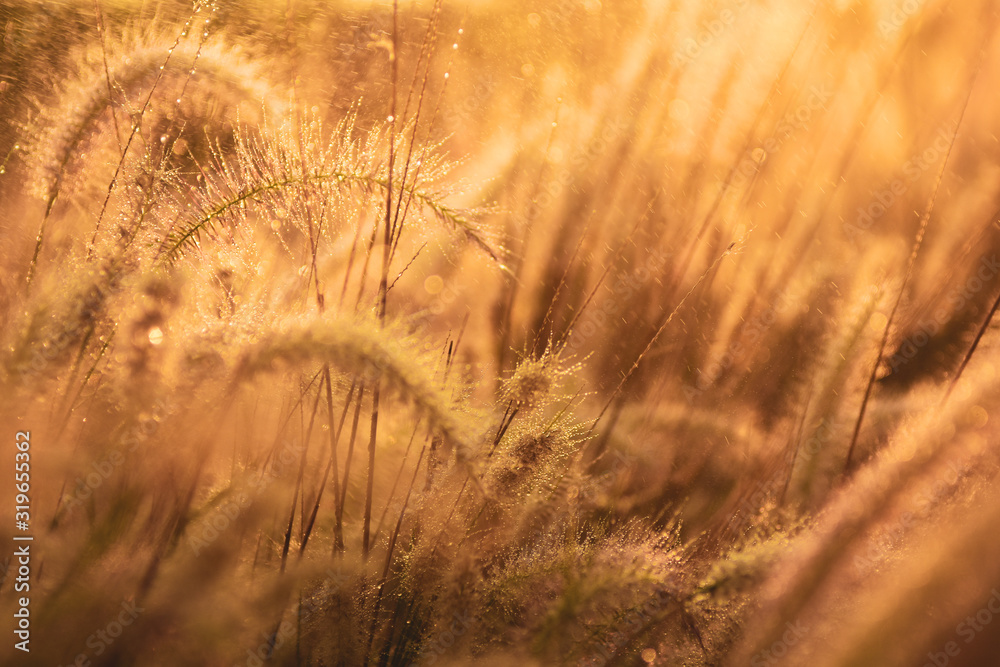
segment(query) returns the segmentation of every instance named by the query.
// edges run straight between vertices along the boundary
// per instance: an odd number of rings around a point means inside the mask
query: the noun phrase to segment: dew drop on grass
[[[981,406],[977,405],[969,409],[968,417],[970,424],[973,428],[981,428],[985,426],[989,420],[989,416],[987,410]]]
[[[424,287],[427,293],[433,295],[439,294],[443,290],[444,284],[440,276],[436,275],[430,275],[424,282]]]

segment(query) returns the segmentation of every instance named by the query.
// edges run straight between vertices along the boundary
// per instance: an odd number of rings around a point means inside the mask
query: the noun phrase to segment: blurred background
[[[829,620],[838,629],[781,647],[788,664],[904,664],[941,651],[962,613],[985,603],[997,572],[980,567],[965,588],[956,585],[972,564],[934,546],[933,526],[955,526],[951,541],[996,556],[997,539],[975,540],[983,518],[962,513],[963,501],[993,517],[1000,505],[986,490],[994,471],[996,350],[987,319],[1000,289],[1000,142],[992,95],[1000,79],[999,8],[991,1],[879,0],[864,2],[563,0],[451,3],[401,2],[394,20],[392,3],[233,0],[195,14],[190,2],[103,0],[98,2],[0,1],[0,310],[12,320],[26,310],[29,267],[50,275],[86,246],[131,119],[158,74],[154,68],[120,81],[121,108],[110,110],[96,101],[108,66],[125,73],[139,53],[163,54],[185,22],[211,14],[204,51],[188,80],[167,71],[139,140],[172,134],[167,166],[195,185],[205,164],[236,151],[234,128],[271,126],[310,113],[331,129],[353,113],[359,133],[380,126],[392,112],[394,54],[399,105],[420,99],[420,136],[454,160],[451,201],[473,209],[495,256],[434,225],[415,226],[397,270],[408,269],[388,298],[388,310],[441,340],[464,331],[456,355],[468,402],[499,418],[503,385],[523,361],[558,351],[558,393],[592,431],[581,450],[587,473],[608,483],[586,501],[592,516],[613,525],[639,517],[663,529],[678,522],[694,583],[747,544],[759,589],[720,611],[699,611],[707,625],[723,617],[748,628],[744,638],[724,621],[714,651],[771,664],[759,651],[782,634],[747,612],[759,602],[770,619],[804,618],[811,628]],[[932,501],[913,526],[892,513],[910,511],[895,491],[917,492],[957,460],[951,506]],[[344,246],[324,251],[322,277],[330,301],[353,274],[343,259],[367,217],[340,220]],[[864,575],[838,574],[818,545],[854,541],[863,556]],[[985,665],[1000,637],[989,627],[950,664]],[[943,610],[893,626],[890,598],[899,589],[908,608],[943,600]],[[243,279],[278,283],[298,268],[290,261],[259,264]],[[937,407],[973,345],[978,347],[948,409]],[[854,608],[808,579],[811,571],[843,583]],[[387,451],[401,457],[406,433],[394,431]],[[826,653],[822,643],[841,631],[847,647]],[[878,624],[886,624],[890,645],[872,649]],[[886,508],[887,516],[855,515],[856,506]],[[766,569],[787,556],[787,573],[788,581]],[[36,242],[41,220],[54,219],[43,246]],[[643,664],[637,652],[620,664]],[[433,21],[431,50],[422,46]],[[846,534],[842,516],[858,524]]]

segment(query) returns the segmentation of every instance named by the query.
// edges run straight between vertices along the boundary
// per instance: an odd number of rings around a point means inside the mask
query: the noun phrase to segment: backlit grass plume
[[[405,399],[412,402],[417,409],[457,452],[460,460],[470,462],[479,450],[475,417],[464,412],[453,396],[435,377],[435,359],[439,356],[419,338],[398,325],[383,327],[372,320],[339,318],[296,324],[274,332],[260,332],[261,341],[246,351],[235,370],[237,381],[247,379],[280,363],[325,362],[363,382],[380,376]]]
[[[998,123],[990,108],[1000,12],[987,0],[958,3],[632,2],[385,3],[228,1],[0,0],[0,417],[7,429],[0,458],[24,499],[0,503],[0,539],[30,535],[30,564],[0,555],[0,625],[30,623],[30,641],[0,645],[3,665],[493,666],[985,666],[1000,655],[998,344]]]
[[[258,219],[282,236],[282,228],[287,225],[300,234],[309,234],[308,226],[313,223],[320,234],[335,243],[347,233],[345,226],[369,220],[389,188],[389,129],[380,126],[362,134],[356,127],[356,117],[351,115],[328,132],[318,118],[312,117],[300,123],[289,120],[272,131],[266,124],[260,137],[246,131],[238,133],[234,159],[216,152],[213,168],[201,187],[183,196],[194,196],[194,202],[186,201],[163,243],[163,253],[173,259],[195,245],[202,234],[213,232],[220,225],[240,226]],[[399,194],[412,217],[426,213],[459,233],[493,257],[499,258],[486,233],[474,219],[476,212],[459,209],[446,203],[448,173],[451,166],[434,145],[416,148],[415,175]],[[404,155],[408,149],[405,131],[395,134],[393,150]],[[405,181],[403,167],[397,165],[396,183]]]

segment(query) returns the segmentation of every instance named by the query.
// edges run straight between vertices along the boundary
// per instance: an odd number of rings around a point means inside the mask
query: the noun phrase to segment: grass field
[[[999,9],[990,0],[839,0],[400,2],[96,0],[0,0],[0,475],[3,665],[479,665],[980,666],[1000,661],[1000,507],[995,312],[1000,304],[1000,126],[992,100],[1000,78]]]

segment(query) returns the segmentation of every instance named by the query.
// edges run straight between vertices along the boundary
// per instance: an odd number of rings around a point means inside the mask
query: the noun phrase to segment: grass
[[[30,431],[30,485],[4,493],[0,537],[33,536],[28,574],[8,549],[0,582],[0,605],[9,620],[30,594],[30,653],[5,643],[4,664],[177,665],[983,665],[999,654],[997,496],[995,316],[1000,297],[996,133],[988,92],[998,76],[992,3],[744,2],[416,3],[98,2],[0,3],[0,385],[4,459],[16,463],[18,431]],[[17,492],[30,496],[30,530],[16,527]]]

